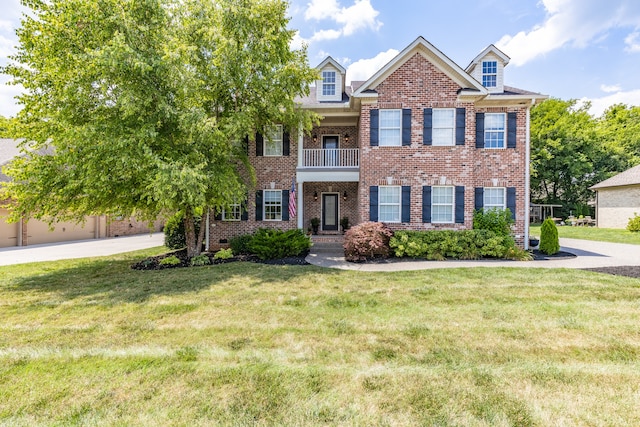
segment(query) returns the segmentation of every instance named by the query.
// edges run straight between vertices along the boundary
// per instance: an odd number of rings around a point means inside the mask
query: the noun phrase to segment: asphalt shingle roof
[[[589,188],[596,190],[604,188],[620,186],[635,185],[640,185],[640,164],[614,176],[595,185]]]

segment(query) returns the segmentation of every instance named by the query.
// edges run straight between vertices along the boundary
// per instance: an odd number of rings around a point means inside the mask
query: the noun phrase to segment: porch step
[[[344,254],[343,243],[343,235],[313,235],[312,238],[313,245],[311,249],[311,253],[325,253]]]

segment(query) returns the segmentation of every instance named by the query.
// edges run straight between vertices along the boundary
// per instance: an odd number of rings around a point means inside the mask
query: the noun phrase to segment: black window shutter
[[[410,213],[411,201],[410,202],[411,196],[411,186],[402,186],[401,205],[401,223],[411,223]]]
[[[378,186],[370,186],[370,204],[369,202],[370,208],[370,221],[374,221],[377,222],[378,220]]]
[[[476,148],[484,148],[484,113],[476,113]]]
[[[256,204],[256,221],[262,221],[263,219],[263,192],[262,190],[258,190],[257,192],[256,190],[256,198],[255,200]]]
[[[513,112],[509,112],[507,116],[507,148],[516,148],[517,130],[517,113]]]
[[[223,220],[222,219],[222,211],[218,212],[214,210],[214,220],[219,221]]]
[[[516,188],[514,187],[508,187],[507,190],[507,208],[509,208],[511,212],[512,218],[514,220],[515,220],[516,208]]]
[[[263,156],[264,142],[263,135],[257,132],[256,137],[256,156]]]
[[[370,146],[379,146],[379,110],[373,108],[370,112]]]
[[[290,135],[285,129],[283,132],[283,155],[285,156],[289,156],[290,154]]]
[[[466,108],[456,108],[456,138],[455,145],[465,145],[465,138],[466,116]]]
[[[402,109],[402,146],[411,146],[411,109]]]
[[[281,201],[282,207],[281,205],[282,213],[282,220],[284,221],[288,221],[289,219],[289,211],[288,207],[289,195],[289,190],[282,190],[282,197]]]
[[[248,221],[248,193],[245,197],[244,203],[242,204],[241,205],[241,221]]]
[[[249,137],[247,136],[245,136],[244,141],[244,148],[247,155],[249,154]]]
[[[475,210],[478,210],[483,209],[484,199],[483,201],[484,193],[484,188],[482,187],[479,187],[475,188]]]
[[[464,199],[465,187],[463,186],[455,186],[455,223],[464,224],[464,217],[465,203]]]
[[[422,223],[431,223],[431,202],[432,204],[431,186],[422,186]]]
[[[432,145],[432,108],[425,108],[423,112],[423,145]]]

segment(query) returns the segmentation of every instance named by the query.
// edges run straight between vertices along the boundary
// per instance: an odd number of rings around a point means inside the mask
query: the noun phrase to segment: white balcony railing
[[[303,167],[326,168],[359,168],[359,149],[355,148],[348,148],[346,149],[303,149]]]

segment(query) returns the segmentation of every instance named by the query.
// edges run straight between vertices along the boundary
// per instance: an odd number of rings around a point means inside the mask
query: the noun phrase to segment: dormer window
[[[491,88],[495,88],[497,85],[497,61],[482,61],[482,83],[484,87]]]
[[[336,94],[336,71],[322,71],[322,78],[323,79],[322,86],[322,96],[332,96]]]

